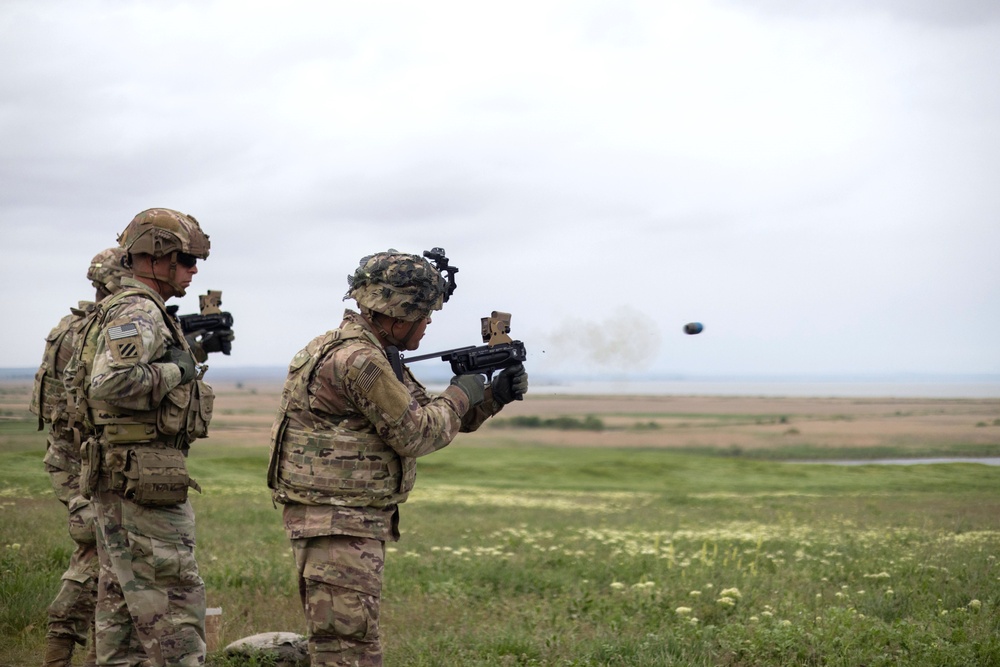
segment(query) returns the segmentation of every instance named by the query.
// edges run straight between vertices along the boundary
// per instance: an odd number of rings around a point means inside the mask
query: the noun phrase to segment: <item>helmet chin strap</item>
[[[404,350],[409,349],[408,346],[416,330],[418,321],[408,322],[409,326],[405,336],[400,342],[399,347]],[[396,323],[402,321],[398,320],[392,326],[393,330]]]
[[[167,282],[174,291],[176,297],[184,297],[187,291],[176,281],[177,263],[177,250],[170,253],[170,259],[169,272]]]
[[[150,279],[157,283],[157,285],[166,284],[173,292],[172,296],[182,297],[186,294],[186,290],[176,281],[176,273],[177,265],[176,258],[177,252],[175,251],[169,255],[170,260],[168,277],[164,280],[162,277],[155,275],[153,268],[158,259],[150,256],[150,270],[147,272],[136,267],[133,262],[132,270],[134,275],[140,277]],[[162,294],[163,290],[158,287],[158,291]]]
[[[419,320],[412,322],[407,322],[364,308],[363,313],[369,321],[376,329],[378,334],[382,337],[385,342],[402,350],[408,349],[408,345],[415,332],[417,324]],[[399,338],[392,333],[397,324],[402,323],[410,324],[403,338]],[[382,322],[382,318],[389,318],[392,322],[387,331]]]

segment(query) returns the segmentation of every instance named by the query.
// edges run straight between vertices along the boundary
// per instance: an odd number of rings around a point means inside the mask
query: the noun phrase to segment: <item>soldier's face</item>
[[[193,279],[193,277],[198,271],[196,261],[192,261],[189,266],[186,264],[178,262],[176,268],[176,282],[186,290],[190,285]]]
[[[405,349],[408,351],[412,351],[418,349],[421,340],[425,334],[427,326],[431,323],[431,317],[429,316],[413,323],[413,327],[410,334],[406,340],[405,345]]]
[[[191,258],[191,260],[177,262],[174,277],[174,282],[186,290],[191,283],[194,275],[198,272],[196,258]],[[153,270],[154,274],[158,279],[166,281],[170,278],[170,262],[165,259],[158,259],[153,266]]]

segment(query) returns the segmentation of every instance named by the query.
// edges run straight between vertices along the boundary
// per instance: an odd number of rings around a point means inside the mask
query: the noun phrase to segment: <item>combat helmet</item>
[[[440,310],[455,288],[454,274],[459,269],[448,266],[448,259],[440,248],[425,252],[424,257],[403,253],[391,248],[386,251],[366,256],[360,260],[358,269],[348,279],[349,290],[343,299],[353,298],[363,310],[368,310],[405,321],[414,322],[429,316],[432,311]]]
[[[121,278],[132,274],[125,268],[124,263],[127,253],[122,247],[112,247],[104,250],[95,255],[91,262],[87,273],[87,277],[97,290],[99,300],[120,290],[121,286]]]
[[[175,280],[176,265],[180,254],[203,260],[209,256],[210,243],[208,235],[203,232],[198,222],[194,217],[171,209],[161,208],[153,208],[143,211],[135,216],[118,238],[119,244],[129,254],[129,262],[134,254],[147,254],[155,258],[168,257],[170,264],[169,277],[167,281],[179,296],[184,296],[185,291]],[[156,278],[151,274],[141,274],[135,271],[135,275],[150,278]]]

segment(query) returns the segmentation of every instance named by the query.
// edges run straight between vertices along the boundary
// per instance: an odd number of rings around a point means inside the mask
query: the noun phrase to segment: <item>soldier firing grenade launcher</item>
[[[390,363],[398,378],[402,380],[402,362],[413,362],[436,358],[449,362],[454,375],[477,374],[485,374],[490,381],[495,372],[526,361],[526,350],[523,343],[509,337],[511,313],[493,311],[490,317],[481,318],[481,331],[483,340],[486,345],[464,347],[412,357],[405,357],[394,347],[387,348],[387,352]],[[522,400],[524,395],[517,395],[516,400]]]
[[[209,290],[206,294],[199,296],[200,314],[176,315],[178,306],[174,305],[167,307],[168,312],[177,317],[185,337],[191,340],[191,335],[195,336],[196,341],[206,353],[215,352],[221,352],[226,355],[230,355],[233,337],[233,316],[228,312],[221,311],[222,291]]]

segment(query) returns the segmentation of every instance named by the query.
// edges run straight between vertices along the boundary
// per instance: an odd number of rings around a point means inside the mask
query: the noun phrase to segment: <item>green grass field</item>
[[[966,464],[842,467],[680,453],[666,449],[524,444],[511,428],[465,440],[420,461],[416,491],[402,508],[402,541],[389,546],[382,619],[386,666],[511,665],[844,665],[1000,665],[1000,467]],[[189,465],[206,493],[193,499],[198,519],[198,559],[211,606],[223,608],[222,642],[265,631],[303,632],[290,551],[263,481],[267,448],[261,444],[214,444],[211,439],[197,443]],[[0,665],[38,665],[44,647],[45,613],[70,552],[63,508],[53,497],[40,462],[44,438],[19,416],[0,423]]]

